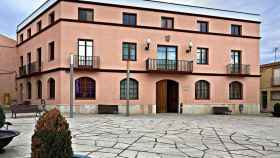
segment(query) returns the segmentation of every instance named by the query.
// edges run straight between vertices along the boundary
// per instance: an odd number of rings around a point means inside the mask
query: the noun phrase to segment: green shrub
[[[276,103],[274,106],[274,112],[279,113],[280,113],[280,103]]]
[[[71,133],[69,129],[69,126],[66,120],[57,109],[54,109],[48,112],[47,112],[42,116],[40,118],[37,123],[34,134],[32,137],[32,145],[31,149],[32,151],[32,155],[31,153],[32,158],[71,158],[73,157],[73,153],[71,145]]]
[[[0,127],[1,129],[4,125],[5,121],[5,115],[2,105],[0,105]]]

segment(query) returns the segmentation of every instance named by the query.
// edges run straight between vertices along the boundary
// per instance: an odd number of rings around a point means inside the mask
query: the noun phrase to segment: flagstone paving
[[[116,115],[78,115],[73,119],[69,119],[72,134],[73,150],[77,153],[88,155],[94,158],[187,158],[263,158],[280,158],[280,119],[262,115],[256,116],[215,116],[211,115],[195,116],[191,116],[187,115],[179,116],[175,114],[163,114],[155,116],[133,116],[129,117]],[[14,123],[13,129],[20,131],[21,135],[16,138],[6,149],[5,154],[0,154],[0,158],[15,158],[30,157],[30,150],[31,138],[34,128],[35,118],[26,117],[15,119],[7,119]]]

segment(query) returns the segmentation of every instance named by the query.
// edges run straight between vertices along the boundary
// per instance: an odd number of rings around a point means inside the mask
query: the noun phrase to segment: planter
[[[280,113],[278,112],[272,112],[273,116],[276,117],[280,117]]]
[[[16,131],[8,130],[0,130],[0,150],[1,150],[6,146],[12,141],[14,137],[18,136],[20,133]]]

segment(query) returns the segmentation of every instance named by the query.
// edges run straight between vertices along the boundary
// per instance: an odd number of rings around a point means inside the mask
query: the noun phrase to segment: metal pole
[[[74,90],[73,89],[73,85],[74,69],[74,55],[71,55],[70,58],[70,118],[73,118],[74,117],[73,110],[74,97],[73,94]]]
[[[127,116],[131,115],[130,114],[129,108],[130,104],[130,96],[129,92],[130,86],[129,87],[130,77],[130,71],[129,60],[127,60],[127,77],[126,82],[127,80],[126,85],[126,102]]]
[[[277,60],[277,54],[278,48],[276,46],[274,49],[275,57],[274,62],[278,61]]]

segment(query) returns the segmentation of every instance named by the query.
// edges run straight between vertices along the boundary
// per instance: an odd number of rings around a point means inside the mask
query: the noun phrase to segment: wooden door
[[[168,88],[167,95],[167,103],[168,107],[167,108],[167,112],[176,113],[178,112],[179,97],[178,95],[179,93],[178,88],[178,84],[176,82],[170,81],[169,81],[167,85],[168,86],[167,90]]]
[[[162,81],[158,82],[156,86],[157,86],[156,89],[156,101],[157,113],[163,113],[167,112],[167,81]]]

